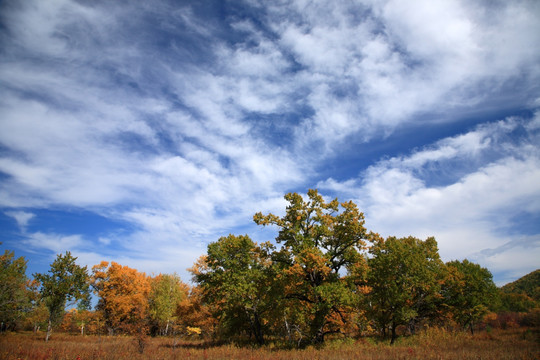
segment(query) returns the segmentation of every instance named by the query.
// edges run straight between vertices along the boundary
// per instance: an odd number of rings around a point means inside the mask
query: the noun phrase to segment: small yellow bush
[[[189,327],[189,326],[185,329],[187,329],[188,335],[200,335],[202,331],[199,327]]]

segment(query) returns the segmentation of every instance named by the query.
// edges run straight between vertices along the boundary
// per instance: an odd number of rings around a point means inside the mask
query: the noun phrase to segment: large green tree
[[[365,246],[366,230],[364,226],[364,217],[353,202],[344,202],[340,204],[337,199],[328,202],[315,190],[308,190],[307,199],[296,193],[290,193],[284,196],[288,203],[285,215],[281,217],[272,214],[264,215],[260,213],[255,214],[254,221],[259,225],[276,225],[280,230],[275,242],[282,245],[280,250],[273,253],[272,257],[278,278],[281,279],[283,299],[287,310],[286,317],[297,320],[297,324],[291,324],[287,321],[287,328],[293,325],[307,343],[319,343],[324,341],[325,335],[332,333],[341,332],[341,328],[354,304],[358,285],[365,272],[365,259],[363,253]]]
[[[207,255],[201,258],[191,270],[194,280],[199,286],[202,291],[204,302],[211,304],[219,321],[220,329],[225,336],[237,336],[244,332],[254,337],[259,344],[264,343],[265,335],[264,316],[273,305],[270,300],[271,294],[270,283],[271,271],[267,245],[259,246],[246,235],[240,236],[230,235],[221,238],[217,241],[208,245]]]
[[[31,306],[31,299],[28,287],[29,281],[26,275],[27,261],[22,257],[15,259],[14,252],[6,250],[4,254],[0,256],[0,320],[2,328],[0,331],[7,329],[14,329],[18,323]]]
[[[455,320],[465,328],[469,327],[471,333],[474,333],[474,326],[476,322],[482,319],[484,315],[488,312],[491,306],[498,304],[498,291],[492,279],[492,275],[489,270],[469,261],[466,259],[462,261],[457,260],[446,263],[447,275],[443,288],[444,300]]]
[[[48,328],[47,330],[46,341],[48,341],[51,334],[52,328],[60,323],[63,317],[66,305],[69,301],[75,303],[79,301],[87,302],[90,295],[88,282],[89,278],[86,266],[82,267],[76,264],[77,258],[72,256],[68,250],[64,255],[58,254],[47,273],[41,274],[40,273],[34,274],[34,278],[41,283],[41,296],[49,312]]]
[[[411,237],[400,238],[390,237],[385,239],[373,234],[373,245],[370,249],[371,256],[368,261],[369,267],[367,283],[371,290],[368,297],[371,313],[383,334],[386,335],[387,329],[391,330],[391,343],[393,344],[397,336],[396,329],[399,325],[409,325],[423,318],[428,318],[435,315],[437,306],[440,302],[440,282],[443,263],[440,261],[436,240],[431,237],[424,241]]]

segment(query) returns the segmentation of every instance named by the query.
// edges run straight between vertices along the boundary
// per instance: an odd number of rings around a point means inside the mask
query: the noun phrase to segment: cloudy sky
[[[55,254],[69,250],[89,267],[103,260],[115,261],[149,273],[177,273],[189,281],[187,270],[209,243],[228,233],[249,234],[256,241],[268,241],[277,235],[275,229],[260,229],[251,221],[255,211],[284,213],[284,193],[318,188],[325,197],[355,201],[366,216],[367,228],[385,235],[436,237],[444,261],[467,258],[489,268],[499,286],[540,267],[540,1],[379,0],[335,1],[143,1],[8,0],[0,2],[0,236],[1,246],[29,259],[29,272],[46,271]]]

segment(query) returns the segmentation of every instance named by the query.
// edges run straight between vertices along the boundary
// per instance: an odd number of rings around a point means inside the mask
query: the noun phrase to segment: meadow
[[[143,339],[142,344],[136,337],[122,336],[85,336],[61,333],[54,333],[49,342],[44,342],[44,333],[7,333],[0,336],[0,359],[13,360],[30,360],[63,359],[67,360],[100,359],[249,359],[257,360],[269,359],[303,359],[307,360],[326,359],[513,359],[540,359],[540,331],[530,329],[516,328],[514,329],[495,329],[472,335],[465,332],[449,332],[442,329],[430,329],[414,336],[402,337],[393,345],[371,337],[356,339],[336,339],[326,342],[323,347],[287,350],[278,348],[271,344],[260,347],[241,347],[229,344],[214,344],[200,340],[184,340],[161,337]]]

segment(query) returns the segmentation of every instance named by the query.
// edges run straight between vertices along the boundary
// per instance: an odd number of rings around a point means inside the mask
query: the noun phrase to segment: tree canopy
[[[391,329],[391,344],[396,340],[396,330],[399,325],[409,325],[414,326],[414,322],[422,319],[435,317],[440,299],[440,285],[443,264],[439,257],[436,240],[431,237],[424,241],[412,237],[400,238],[390,237],[386,240],[375,235],[372,240],[373,244],[369,251],[371,255],[368,261],[368,276],[367,283],[371,290],[368,295],[369,309],[381,331],[385,334],[387,329]]]
[[[150,280],[150,291],[148,300],[149,306],[149,313],[152,323],[153,330],[167,336],[170,326],[176,321],[176,311],[178,306],[183,300],[187,298],[189,290],[187,285],[182,282],[177,274],[160,274]]]
[[[31,305],[28,286],[30,280],[26,277],[27,261],[22,257],[14,259],[14,252],[6,250],[0,257],[0,320],[3,328],[14,328],[17,322],[25,312],[29,310]]]
[[[72,301],[76,302],[79,301],[87,302],[89,295],[89,288],[87,268],[79,266],[74,262],[78,259],[72,256],[68,250],[65,255],[59,254],[51,265],[49,272],[44,274],[35,274],[34,276],[41,284],[41,296],[45,304],[49,311],[49,322],[46,340],[48,340],[53,326],[57,325],[61,322],[67,302]]]
[[[194,287],[183,283],[177,274],[148,275],[128,266],[104,261],[94,266],[90,275],[69,252],[58,254],[46,274],[34,274],[34,281],[26,277],[26,260],[7,250],[0,258],[0,319],[3,324],[2,330],[28,324],[36,331],[47,322],[47,341],[53,328],[61,323],[60,330],[80,329],[80,333],[136,334],[141,346],[146,334],[166,336],[178,334],[190,337],[210,337],[221,340],[264,344],[269,340],[293,347],[322,344],[328,337],[358,336],[377,333],[394,343],[400,334],[413,334],[422,327],[443,325],[473,332],[481,321],[494,318],[493,311],[516,312],[505,315],[507,319],[522,319],[524,324],[536,324],[539,311],[537,297],[539,287],[538,270],[500,289],[496,288],[489,270],[468,260],[443,262],[440,258],[437,241],[432,237],[422,240],[412,236],[384,238],[366,229],[364,215],[352,201],[344,202],[325,198],[316,190],[309,190],[305,196],[295,193],[285,194],[287,205],[283,215],[255,213],[253,219],[259,226],[272,226],[278,231],[275,239],[258,244],[247,235],[230,234],[208,244],[206,253],[191,266]],[[91,309],[90,286],[98,300],[95,309]]]
[[[449,308],[451,313],[456,321],[464,327],[469,327],[472,334],[474,331],[474,323],[482,318],[488,311],[497,298],[497,289],[492,279],[492,275],[487,269],[466,259],[462,261],[455,260],[447,263],[447,276],[443,288],[443,294],[445,298],[445,303]]]
[[[364,216],[353,202],[344,202],[340,204],[337,199],[328,202],[315,190],[309,190],[306,201],[300,194],[292,193],[285,195],[288,204],[285,215],[281,218],[273,214],[264,215],[260,213],[255,214],[254,221],[261,226],[274,225],[280,229],[275,241],[283,246],[271,255],[277,277],[281,279],[281,289],[290,317],[296,320],[292,323],[298,332],[309,343],[319,343],[324,341],[324,337],[328,334],[340,332],[342,323],[346,321],[346,314],[355,303],[356,287],[365,274],[366,264],[362,253],[365,249],[367,232],[364,226]]]
[[[123,266],[115,262],[109,263],[104,261],[92,268],[92,272],[91,283],[95,293],[99,298],[97,309],[102,312],[107,327],[110,333],[120,330],[129,333],[135,333],[147,327],[146,321],[149,308],[148,298],[151,289],[149,279],[145,274],[127,266]]]
[[[201,286],[204,300],[219,305],[215,314],[220,323],[222,331],[230,335],[244,331],[254,337],[261,345],[264,341],[263,315],[271,308],[269,285],[270,275],[268,251],[254,243],[247,235],[243,236],[230,235],[222,238],[208,246],[208,253],[206,257],[201,258],[192,271],[194,275],[194,280]]]

